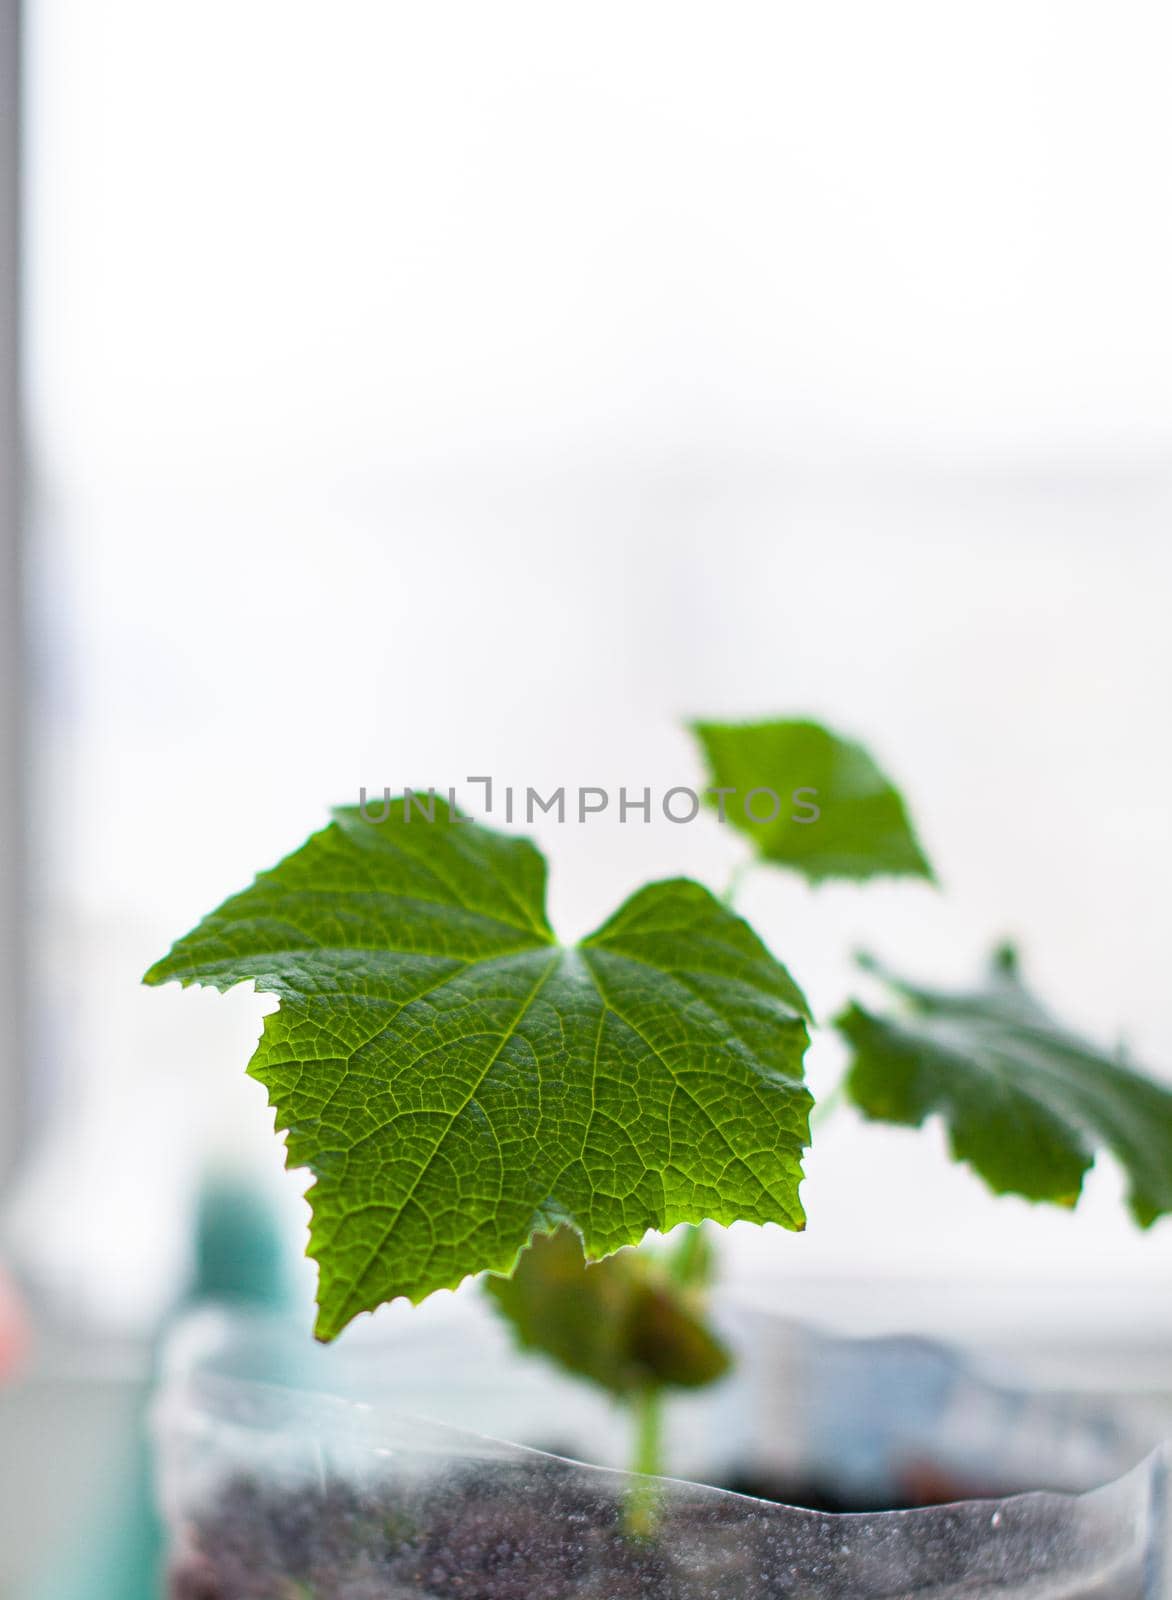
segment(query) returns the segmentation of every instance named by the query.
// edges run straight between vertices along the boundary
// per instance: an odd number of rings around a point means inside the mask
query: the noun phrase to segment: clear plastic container
[[[617,1600],[866,1600],[870,1597],[1032,1597],[1051,1600],[1172,1600],[1165,1524],[1169,1508],[1166,1453],[1160,1449],[1112,1483],[1081,1493],[1028,1492],[919,1509],[836,1515],[803,1510],[677,1480],[644,1480],[403,1414],[402,1399],[424,1368],[393,1340],[329,1369],[335,1395],[304,1387],[315,1363],[280,1325],[261,1318],[203,1314],[173,1340],[155,1410],[160,1495],[170,1534],[169,1594],[176,1600]],[[467,1407],[470,1390],[455,1368],[456,1405]],[[388,1394],[365,1402],[352,1397],[361,1386]],[[370,1386],[370,1373],[381,1368],[388,1381]],[[750,1383],[762,1384],[762,1361]]]

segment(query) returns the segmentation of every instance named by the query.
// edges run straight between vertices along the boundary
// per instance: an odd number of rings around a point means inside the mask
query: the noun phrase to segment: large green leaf
[[[571,1228],[562,1228],[550,1235],[538,1235],[523,1253],[511,1277],[489,1276],[484,1287],[511,1326],[520,1345],[551,1357],[567,1371],[590,1380],[618,1396],[667,1387],[699,1388],[726,1374],[730,1364],[729,1353],[704,1318],[701,1293],[678,1281],[661,1251],[621,1250],[603,1261],[586,1263],[580,1240]]]
[[[331,1338],[356,1314],[398,1296],[419,1299],[478,1270],[508,1271],[532,1234],[566,1220],[578,1229],[592,1258],[639,1240],[645,1230],[705,1219],[805,1224],[798,1193],[811,1099],[801,1080],[807,1036],[802,992],[746,925],[695,882],[676,880],[645,886],[592,936],[570,949],[556,944],[544,912],[545,861],[532,844],[453,817],[437,802],[434,823],[397,801],[379,824],[352,808],[207,918],[145,976],[152,985],[175,979],[226,988],[246,979],[280,997],[248,1069],[265,1085],[287,1137],[288,1163],[313,1171],[310,1254],[319,1262],[319,1337]]]
[[[879,875],[902,875],[933,879],[931,868],[917,840],[900,793],[863,747],[807,720],[778,720],[743,724],[697,722],[691,726],[702,747],[710,775],[709,803],[731,824],[749,837],[763,860],[796,870],[814,882],[830,878],[864,879]]]
[[[1128,1174],[1130,1208],[1144,1227],[1172,1209],[1172,1092],[1064,1028],[1023,988],[1013,951],[997,951],[986,984],[973,992],[942,993],[907,983],[869,963],[905,1003],[900,1013],[878,1016],[853,1003],[836,1021],[854,1051],[847,1080],[848,1096],[871,1118],[918,1127],[932,1112],[945,1117],[954,1157],[971,1165],[994,1191],[1074,1206],[1097,1148],[1110,1150]]]

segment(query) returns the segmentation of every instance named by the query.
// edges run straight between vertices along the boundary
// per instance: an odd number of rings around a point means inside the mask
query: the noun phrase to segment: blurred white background
[[[761,872],[741,902],[827,1015],[846,995],[855,944],[942,981],[969,975],[995,938],[1018,936],[1035,986],[1074,1022],[1170,1073],[1172,427],[1171,15],[1163,4],[1022,0],[964,8],[924,3],[485,5],[39,0],[31,9],[28,286],[35,523],[42,1136],[26,1165],[8,1233],[56,1303],[108,1327],[147,1328],[182,1283],[193,1189],[208,1159],[249,1165],[299,1213],[300,1178],[281,1174],[261,1093],[242,1076],[262,1005],[254,996],[139,991],[137,976],[175,935],[367,786],[446,783],[490,771],[503,782],[667,788],[699,775],[681,717],[812,712],[867,741],[906,789],[945,892],[896,885],[815,892]],[[842,1111],[810,1160],[805,1237],[747,1231],[731,1254],[736,1282],[862,1324],[1172,1330],[1172,1223],[1139,1237],[1122,1214],[1118,1174],[1096,1170],[1077,1218],[992,1200],[926,1136],[864,1128]],[[581,933],[645,877],[688,871],[720,887],[741,851],[711,822],[537,827],[553,863],[552,908],[560,932]],[[811,1061],[816,1089],[833,1084],[841,1058],[826,1039]]]

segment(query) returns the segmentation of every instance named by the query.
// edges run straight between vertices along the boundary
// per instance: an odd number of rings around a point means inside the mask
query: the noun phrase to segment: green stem
[[[843,1075],[830,1091],[819,1099],[813,1108],[810,1119],[811,1131],[820,1130],[833,1114],[847,1101],[847,1073]]]
[[[721,896],[722,903],[729,909],[733,909],[736,897],[746,876],[754,864],[754,858],[746,857],[734,867],[727,884]]]
[[[657,1476],[662,1474],[662,1454],[663,1418],[662,1395],[658,1388],[648,1386],[638,1392],[634,1401],[635,1419],[635,1447],[633,1463],[633,1472],[648,1476]]]
[[[662,1475],[663,1427],[662,1395],[660,1389],[650,1386],[638,1391],[631,1402],[634,1416],[635,1435],[632,1468],[635,1478],[628,1493],[624,1519],[627,1533],[635,1537],[646,1538],[654,1532],[658,1497],[655,1487],[645,1480]]]
[[[667,1256],[666,1265],[671,1278],[683,1288],[697,1287],[697,1279],[705,1264],[706,1243],[701,1226],[688,1224],[682,1228],[677,1242]]]

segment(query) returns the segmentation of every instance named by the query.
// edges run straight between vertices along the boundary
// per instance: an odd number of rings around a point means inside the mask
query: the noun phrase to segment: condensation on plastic
[[[170,1535],[169,1593],[176,1600],[644,1600],[867,1600],[889,1597],[1057,1600],[1172,1600],[1172,1564],[1168,1561],[1168,1454],[1163,1448],[1110,1484],[1079,1494],[1025,1493],[909,1511],[836,1515],[800,1510],[673,1480],[640,1480],[346,1398],[307,1391],[258,1345],[258,1323],[234,1324],[203,1315],[174,1342],[155,1409],[159,1492]],[[632,1515],[653,1531],[641,1537],[629,1533]]]

